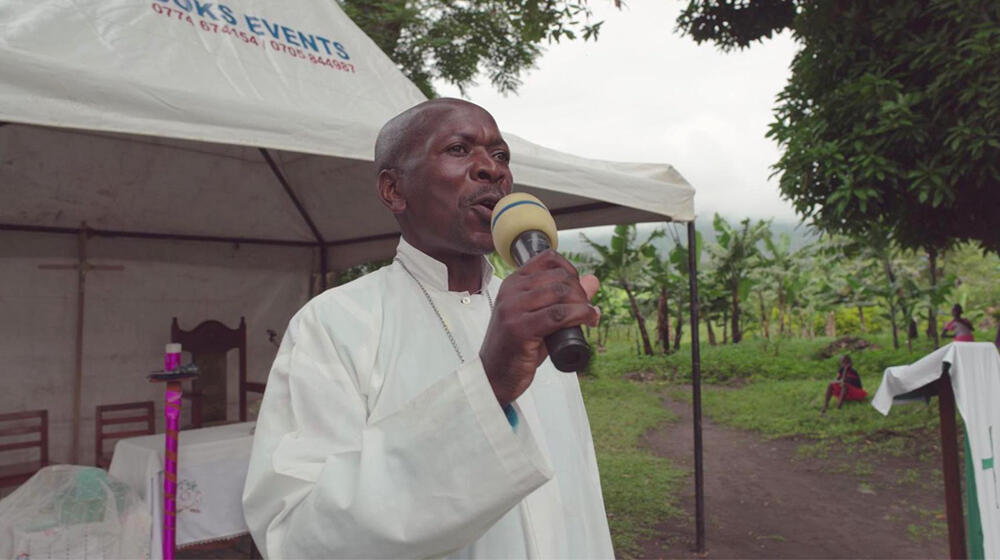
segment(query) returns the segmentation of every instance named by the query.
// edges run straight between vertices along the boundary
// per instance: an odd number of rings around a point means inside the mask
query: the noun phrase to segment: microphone
[[[528,193],[512,193],[499,200],[493,210],[491,224],[494,245],[501,258],[509,265],[519,267],[536,255],[550,248],[556,249],[558,245],[557,229],[551,214],[540,200]],[[557,369],[564,372],[576,372],[586,367],[590,358],[590,348],[579,325],[561,329],[546,336],[545,341],[549,356]]]

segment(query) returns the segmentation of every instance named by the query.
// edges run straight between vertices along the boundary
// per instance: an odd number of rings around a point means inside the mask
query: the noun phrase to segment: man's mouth
[[[473,202],[471,206],[476,212],[485,217],[487,221],[491,219],[493,210],[500,198],[493,196],[481,198]]]
[[[488,209],[491,213],[495,207],[499,199],[491,198],[488,199],[482,200],[477,202],[476,205],[482,206]]]

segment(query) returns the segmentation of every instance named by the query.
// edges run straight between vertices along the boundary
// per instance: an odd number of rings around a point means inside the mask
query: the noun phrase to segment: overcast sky
[[[598,42],[575,41],[552,45],[515,95],[501,96],[486,82],[468,91],[466,97],[491,111],[502,129],[542,145],[581,156],[622,161],[662,162],[672,164],[696,189],[696,212],[703,220],[716,211],[730,218],[754,217],[798,221],[790,205],[779,197],[776,178],[769,179],[769,166],[778,160],[778,148],[765,136],[776,94],[785,86],[796,44],[784,35],[741,52],[725,53],[706,43],[700,46],[674,32],[676,16],[685,3],[678,0],[631,0],[621,12],[614,9],[611,0],[590,0],[597,20],[605,20]],[[456,88],[438,84],[441,95],[459,96]]]

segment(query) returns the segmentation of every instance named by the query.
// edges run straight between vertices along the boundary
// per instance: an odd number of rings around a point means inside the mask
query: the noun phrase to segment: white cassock
[[[292,318],[270,374],[259,415],[243,499],[246,523],[265,558],[430,558],[611,558],[613,554],[590,431],[576,375],[557,371],[547,359],[537,371],[532,385],[514,404],[519,421],[513,430],[491,389],[478,355],[492,313],[486,295],[447,291],[447,267],[401,240],[397,256],[425,287],[451,331],[466,363],[461,363],[441,323],[420,288],[398,262],[314,298]],[[495,301],[500,282],[486,262],[483,279]]]

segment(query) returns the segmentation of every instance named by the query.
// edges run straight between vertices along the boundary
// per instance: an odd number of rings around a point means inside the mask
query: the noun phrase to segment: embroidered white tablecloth
[[[193,430],[182,430],[179,434],[179,470],[178,474],[176,543],[178,547],[237,536],[248,532],[242,512],[241,496],[247,472],[252,442],[253,421]],[[162,559],[164,434],[156,434],[120,440],[116,445],[109,473],[136,490],[147,503],[153,520],[150,542],[151,559]]]

